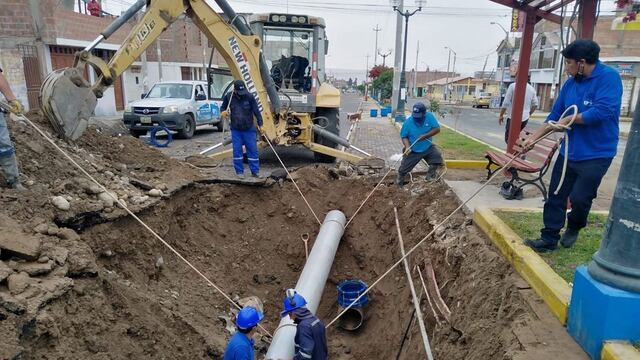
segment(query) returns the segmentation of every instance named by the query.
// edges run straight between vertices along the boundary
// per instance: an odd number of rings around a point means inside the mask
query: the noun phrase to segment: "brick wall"
[[[0,37],[5,38],[13,38],[17,37],[21,38],[34,36],[30,12],[29,5],[27,0],[3,0],[0,6]]]

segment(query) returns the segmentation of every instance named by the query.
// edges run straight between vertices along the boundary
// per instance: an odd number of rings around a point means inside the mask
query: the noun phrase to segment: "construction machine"
[[[249,21],[243,16],[235,13],[226,0],[214,0],[223,12],[218,14],[205,0],[138,0],[135,4],[111,24],[85,49],[76,53],[74,67],[57,70],[48,75],[43,84],[41,92],[44,113],[60,136],[68,140],[76,140],[84,132],[97,104],[104,92],[179,16],[186,14],[206,36],[226,62],[234,78],[243,80],[247,88],[256,99],[264,121],[264,137],[259,145],[303,145],[316,153],[316,160],[329,162],[337,158],[356,164],[364,158],[336,149],[338,145],[354,149],[368,156],[365,152],[352,146],[339,135],[340,91],[324,81],[324,59],[328,46],[323,19],[303,15],[279,14],[251,15]],[[144,14],[108,63],[92,54],[92,50],[145,7]],[[93,68],[99,76],[95,84],[91,84],[83,77],[84,69],[87,64]],[[215,160],[231,157],[231,151],[227,150],[211,155]]]

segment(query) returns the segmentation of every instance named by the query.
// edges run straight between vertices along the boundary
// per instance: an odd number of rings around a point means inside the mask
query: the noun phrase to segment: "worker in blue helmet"
[[[310,312],[306,307],[307,303],[303,296],[299,294],[293,289],[288,289],[283,302],[285,310],[280,313],[283,318],[288,315],[297,326],[294,342],[295,346],[295,354],[293,360],[323,360],[327,359],[328,355],[325,327],[322,321]]]
[[[254,360],[254,344],[253,337],[257,330],[257,326],[264,317],[263,313],[259,311],[255,308],[250,306],[246,306],[239,311],[236,318],[236,326],[238,331],[233,335],[228,344],[224,354],[223,360]]]

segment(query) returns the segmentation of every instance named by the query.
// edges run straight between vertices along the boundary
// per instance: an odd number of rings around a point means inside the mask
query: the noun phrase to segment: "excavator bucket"
[[[54,71],[47,76],[41,88],[40,92],[43,112],[52,125],[55,132],[63,139],[73,141],[79,138],[83,134],[87,127],[89,119],[93,114],[97,103],[97,99],[91,88],[90,83],[83,78],[81,69],[75,68],[65,68]]]

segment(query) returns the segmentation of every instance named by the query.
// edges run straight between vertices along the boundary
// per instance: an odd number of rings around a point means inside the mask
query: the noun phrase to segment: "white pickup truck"
[[[133,136],[138,137],[145,134],[154,127],[160,125],[177,132],[177,137],[187,139],[192,138],[198,125],[214,125],[219,131],[223,131],[223,122],[220,117],[220,108],[224,91],[232,83],[232,78],[227,78],[222,81],[212,85],[210,95],[207,89],[207,81],[181,81],[161,82],[154,85],[147,94],[144,94],[142,99],[127,104],[123,116],[123,122]]]

